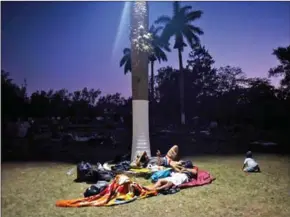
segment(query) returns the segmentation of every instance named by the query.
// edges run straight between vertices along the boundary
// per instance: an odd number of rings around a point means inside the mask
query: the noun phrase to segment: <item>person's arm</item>
[[[156,154],[157,158],[157,165],[160,166],[161,166],[161,153],[158,149]]]
[[[247,159],[245,159],[242,169],[243,170],[244,169],[246,165]]]
[[[180,163],[176,161],[170,161],[170,166],[177,172],[182,172],[183,169],[186,169],[181,165],[180,164]]]

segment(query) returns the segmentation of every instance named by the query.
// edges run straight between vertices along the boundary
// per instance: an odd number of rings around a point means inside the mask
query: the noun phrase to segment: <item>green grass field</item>
[[[61,208],[55,207],[56,200],[63,199],[70,199],[82,197],[84,190],[90,185],[86,184],[74,183],[73,181],[75,174],[67,177],[66,172],[75,165],[60,163],[6,163],[2,164],[2,216],[7,217],[32,217],[36,216],[45,217],[81,217],[122,216],[126,217],[131,216],[148,216],[197,217],[233,217],[237,216],[246,217],[290,217],[290,190],[289,157],[284,156],[264,155],[257,155],[256,158],[260,165],[263,173],[258,174],[246,174],[241,171],[243,156],[229,156],[225,157],[217,156],[199,157],[191,159],[202,169],[208,170],[216,179],[213,183],[207,186],[185,189],[173,195],[159,196],[136,201],[128,204],[112,207],[66,208]],[[147,184],[149,182],[140,178],[136,178],[136,181],[143,184]]]

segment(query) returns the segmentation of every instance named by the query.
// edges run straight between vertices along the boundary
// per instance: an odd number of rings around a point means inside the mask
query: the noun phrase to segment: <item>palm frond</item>
[[[158,55],[157,56],[159,63],[162,61],[167,61],[168,60],[166,55],[164,51],[162,49],[158,48],[157,49]]]
[[[185,6],[181,8],[179,12],[179,14],[187,14],[188,11],[192,9],[192,6]]]
[[[158,17],[156,21],[153,23],[158,24],[166,24],[170,23],[172,19],[171,18],[171,17],[165,15],[161,15],[163,16]]]
[[[156,27],[152,25],[149,31],[153,36],[156,36],[158,33],[159,32],[164,28],[161,26]]]
[[[169,43],[169,39],[174,35],[174,28],[173,30],[172,25],[169,24],[165,26],[160,37],[160,40],[162,40],[164,44],[168,44]]]
[[[120,67],[121,67],[127,62],[128,58],[128,56],[123,56],[121,60],[120,61]]]
[[[188,24],[188,25],[185,26],[192,31],[194,33],[199,34],[197,35],[202,35],[205,33],[202,31],[203,30],[198,27]]]
[[[128,74],[127,73],[132,71],[131,63],[131,59],[130,61],[127,61],[124,67],[124,74]]]
[[[191,48],[197,47],[195,46],[200,43],[200,41],[198,37],[188,28],[184,28],[183,30],[183,34]]]
[[[197,11],[193,11],[187,14],[186,17],[187,22],[193,21],[200,18],[202,16],[203,12],[199,10]]]
[[[162,47],[165,51],[170,52],[171,52],[171,50],[169,46],[171,45],[168,43],[164,43],[166,44],[162,45]]]

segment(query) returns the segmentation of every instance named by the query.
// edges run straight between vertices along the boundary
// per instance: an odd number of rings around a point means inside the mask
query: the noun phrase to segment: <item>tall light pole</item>
[[[132,98],[133,120],[132,152],[131,157],[132,162],[139,152],[146,151],[148,156],[151,156],[150,142],[149,137],[149,112],[148,89],[148,56],[151,51],[151,36],[148,32],[148,3],[145,1],[136,1],[132,3],[131,14],[131,50],[132,72]]]

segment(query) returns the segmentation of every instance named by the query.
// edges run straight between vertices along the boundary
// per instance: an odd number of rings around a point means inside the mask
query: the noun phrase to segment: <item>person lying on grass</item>
[[[171,167],[176,169],[176,171],[179,171],[181,169],[178,169],[181,164],[181,162],[177,161],[178,155],[178,149],[179,149],[177,145],[174,145],[167,153],[165,157],[161,157],[161,154],[159,150],[157,152],[157,159],[158,157],[157,164],[158,166]],[[148,163],[149,163],[150,159],[147,154],[146,151],[141,152],[143,153],[138,154],[136,158],[130,165],[142,168],[143,168],[147,167]]]
[[[177,145],[174,145],[167,153],[165,157],[163,157],[162,158],[161,153],[158,149],[156,154],[158,158],[158,166],[170,167],[173,168],[174,171],[181,172],[184,168],[182,164],[183,163],[182,161],[178,161],[178,151],[179,149]]]
[[[246,154],[246,158],[245,158],[242,170],[245,172],[261,172],[260,168],[257,162],[253,159],[252,152],[250,151],[249,150]]]
[[[174,186],[178,186],[184,183],[188,182],[197,175],[198,171],[197,167],[192,167],[194,168],[184,168],[179,172],[172,172],[170,177],[163,178],[158,180],[153,187],[148,187],[149,190],[153,190],[160,191],[169,189]]]

